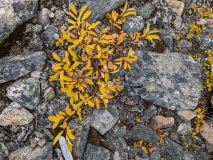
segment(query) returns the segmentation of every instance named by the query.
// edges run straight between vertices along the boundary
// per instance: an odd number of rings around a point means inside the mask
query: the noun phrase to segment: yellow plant
[[[134,147],[141,147],[141,148],[146,154],[151,153],[154,149],[153,148],[153,144],[151,143],[147,143],[142,140],[138,140],[140,141],[135,141],[134,143]]]
[[[105,108],[106,108],[110,99],[119,93],[123,87],[118,76],[117,78],[116,74],[121,68],[131,70],[131,63],[135,62],[138,58],[131,47],[125,47],[124,42],[125,38],[129,38],[128,34],[124,33],[118,25],[113,25],[120,29],[119,31],[109,27],[104,28],[100,30],[96,27],[102,22],[98,21],[91,24],[86,21],[92,13],[85,4],[78,12],[72,4],[69,4],[70,12],[66,12],[69,17],[66,21],[69,23],[68,30],[61,29],[61,37],[56,41],[56,46],[64,46],[65,49],[64,54],[59,56],[56,52],[52,52],[52,55],[55,62],[52,66],[54,73],[53,75],[49,76],[49,81],[59,81],[61,89],[70,99],[70,103],[71,107],[66,107],[65,111],[60,111],[54,116],[48,116],[49,120],[53,122],[52,129],[58,127],[62,130],[58,133],[53,142],[53,145],[55,145],[60,136],[65,133],[66,134],[67,144],[71,152],[73,144],[69,141],[75,138],[72,135],[74,131],[69,128],[68,123],[71,119],[77,117],[82,121],[82,114],[85,114],[83,108],[84,106],[100,108],[102,103]],[[113,20],[108,20],[115,24],[119,24],[124,21],[126,16],[137,13],[133,8],[127,9],[128,2],[120,11],[119,14],[115,11],[110,15]],[[158,32],[158,30],[150,31],[150,25],[148,22],[146,29],[143,31],[142,38],[152,41],[159,38],[158,36],[153,34]],[[115,13],[118,17],[114,17]]]
[[[127,0],[123,9],[122,7],[119,12],[118,12],[114,10],[110,13],[112,14],[108,13],[106,16],[109,20],[109,21],[111,24],[119,29],[121,29],[121,25],[125,22],[125,17],[126,17],[130,15],[136,15],[136,12],[134,8],[131,8],[127,9],[128,5]]]

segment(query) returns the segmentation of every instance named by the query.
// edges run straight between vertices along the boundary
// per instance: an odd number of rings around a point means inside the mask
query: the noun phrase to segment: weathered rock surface
[[[126,1],[124,0],[106,0],[108,1],[104,0],[86,0],[86,5],[87,3],[88,7],[92,12],[91,16],[89,17],[89,21],[94,22],[98,20],[100,20],[104,18],[106,14],[110,12],[114,9],[115,9],[124,4],[125,4]]]
[[[59,139],[59,144],[61,148],[63,156],[65,160],[73,160],[73,158],[71,152],[70,152],[66,143],[66,141],[64,137],[62,135]]]
[[[21,79],[15,82],[11,85],[7,87],[7,97],[14,101],[19,103],[25,107],[29,109],[33,109],[39,104],[40,98],[40,83],[38,79],[32,78],[26,78],[22,79]]]
[[[3,83],[11,80],[15,80],[33,71],[42,69],[45,63],[46,55],[46,53],[42,51],[29,51],[21,54],[22,55],[12,56],[6,57],[0,60],[0,83]]]
[[[72,121],[69,123],[70,128],[74,129],[75,131],[75,135],[76,137],[74,141],[73,152],[72,152],[74,159],[82,159],[82,157],[84,153],[86,146],[88,136],[90,128],[91,122],[91,117],[87,116],[88,117],[84,117],[84,119],[82,121],[78,122],[74,120],[70,120]]]
[[[165,1],[168,5],[169,8],[171,8],[172,12],[176,13],[177,15],[181,17],[182,14],[184,9],[184,3],[180,1],[174,0],[165,0]]]
[[[133,34],[134,32],[138,32],[142,30],[144,26],[144,22],[142,17],[140,16],[133,16],[135,15],[127,17],[126,18],[126,23],[125,21],[122,25],[123,30],[127,33],[129,34]]]
[[[14,125],[25,125],[30,123],[33,119],[34,118],[32,114],[19,104],[15,102],[12,102],[8,107],[3,110],[0,116],[0,124],[1,126]]]
[[[191,131],[191,122],[189,121],[187,122],[181,123],[178,127],[177,132],[178,134],[183,135],[189,135]]]
[[[93,119],[91,125],[93,127],[102,135],[103,135],[112,128],[112,127],[117,121],[119,117],[118,116],[118,112],[116,106],[110,106],[106,109],[96,110],[93,112]],[[111,114],[110,111],[110,110],[112,110]],[[115,114],[112,114],[113,113]]]
[[[137,14],[140,16],[141,16],[145,19],[149,18],[152,13],[154,12],[155,8],[155,6],[153,5],[149,2],[147,3],[141,7],[140,6],[137,10]]]
[[[196,117],[196,113],[192,111],[188,110],[181,110],[183,111],[178,111],[177,113],[179,117],[185,121],[189,121],[194,118]]]
[[[139,58],[136,62],[132,64],[132,70],[125,75],[126,83],[127,86],[138,86],[135,89],[135,94],[146,100],[151,101],[155,104],[173,110],[178,110],[195,109],[197,105],[201,93],[200,89],[201,81],[201,75],[199,67],[196,61],[195,61],[189,56],[178,53],[171,53],[159,54],[140,51],[136,51]]]
[[[208,125],[209,124],[204,123],[200,128],[200,133],[204,139],[205,139],[206,143],[211,144],[213,145],[213,135],[212,137],[213,133],[213,127]]]
[[[201,45],[206,48],[209,49],[213,49],[213,38],[212,38],[207,35],[201,35],[200,37],[201,41]]]
[[[140,123],[136,124],[129,132],[130,133],[126,133],[128,134],[128,138],[132,140],[144,140],[146,142],[157,143],[155,142],[159,141],[159,137],[158,134],[148,127]]]
[[[37,148],[33,148],[30,146],[25,147],[23,148],[19,148],[19,149],[12,152],[9,156],[9,160],[37,160],[41,159],[44,160],[48,160],[52,159],[52,155],[53,149],[52,144],[53,143],[49,142],[47,143],[43,146],[42,147],[40,146],[35,147]]]
[[[140,118],[142,123],[149,119],[150,118],[157,113],[157,108],[153,105],[149,107],[143,111],[143,113]]]
[[[150,128],[154,129],[152,130],[166,128],[170,127],[174,125],[174,118],[172,117],[165,117],[161,115],[157,115],[153,117],[150,119]]]
[[[89,144],[88,143],[86,150],[84,154],[83,160],[109,160],[110,158],[110,154],[111,154],[109,150],[102,147],[96,146]]]
[[[10,35],[14,30],[17,26],[30,19],[36,14],[39,0],[24,0],[20,1],[14,0],[6,1],[8,0],[1,0],[0,3],[0,9],[1,7],[0,14],[0,43]]]
[[[43,42],[47,45],[51,45],[55,44],[56,41],[58,37],[58,28],[54,27],[56,26],[49,25],[41,35],[40,37]]]

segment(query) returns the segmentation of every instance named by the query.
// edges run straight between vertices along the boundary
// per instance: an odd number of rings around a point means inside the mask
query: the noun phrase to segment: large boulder
[[[7,1],[8,0],[4,0],[0,1],[0,42],[0,43],[10,35],[14,30],[17,26],[30,19],[35,15],[37,11],[38,5],[39,0],[23,0],[19,1],[15,0],[11,0]]]
[[[186,55],[178,53],[170,53],[160,54],[140,51],[136,51],[139,58],[138,61],[132,64],[132,70],[125,75],[126,83],[127,86],[133,86],[135,94],[146,100],[151,101],[155,104],[173,110],[180,110],[195,109],[199,100],[201,92],[201,75],[199,67],[196,61],[192,58]]]

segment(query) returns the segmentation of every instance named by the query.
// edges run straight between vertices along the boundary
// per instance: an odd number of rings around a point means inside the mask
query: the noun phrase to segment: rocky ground
[[[124,31],[129,33],[142,30],[149,21],[152,28],[159,29],[160,39],[151,43],[146,40],[142,41],[135,47],[135,51],[139,58],[132,66],[132,71],[119,73],[120,77],[124,83],[124,90],[110,101],[107,109],[93,110],[89,108],[85,109],[87,114],[83,116],[83,120],[73,119],[69,124],[75,131],[76,137],[72,154],[66,151],[66,146],[64,138],[60,138],[56,146],[52,147],[52,141],[57,132],[51,129],[51,122],[47,119],[48,115],[53,115],[64,108],[69,102],[69,98],[61,91],[58,83],[48,81],[48,76],[53,74],[51,67],[53,63],[52,51],[62,52],[63,48],[54,46],[56,41],[60,34],[60,30],[67,27],[66,16],[65,12],[68,11],[68,4],[72,2],[79,10],[85,3],[92,12],[91,21],[101,20],[104,24],[108,23],[105,14],[125,4],[126,0],[63,0],[59,1],[45,0],[18,0],[4,1],[0,0],[0,134],[0,159],[18,160],[47,160],[52,159],[81,160],[163,160],[208,160],[213,159],[213,116],[211,106],[211,92],[208,92],[205,84],[207,68],[205,66],[207,62],[205,50],[213,50],[213,17],[202,17],[192,8],[206,6],[213,9],[213,2],[209,0],[128,0],[129,6],[135,8],[137,12],[137,16],[128,17],[126,22],[122,25]],[[203,25],[203,32],[195,34],[193,38],[185,38],[190,31],[190,26],[193,22]],[[194,123],[196,119],[202,119],[203,115],[204,119],[198,133],[194,137],[192,133],[196,127]],[[194,109],[205,107],[205,117],[200,110]]]

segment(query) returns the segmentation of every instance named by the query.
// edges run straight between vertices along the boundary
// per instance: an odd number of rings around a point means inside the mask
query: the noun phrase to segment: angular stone
[[[143,141],[148,142],[155,143],[159,141],[159,135],[151,129],[148,127],[140,123],[136,124],[127,134],[129,139],[137,141],[138,140],[145,140]]]
[[[91,16],[89,17],[89,21],[94,22],[98,20],[100,20],[104,18],[106,14],[110,12],[114,9],[118,8],[120,6],[125,4],[126,0],[106,0],[108,1],[104,0],[86,0],[86,5],[87,3],[88,7],[92,12]]]
[[[61,148],[63,156],[65,160],[73,160],[73,158],[71,152],[70,152],[66,143],[66,141],[64,137],[62,135],[59,139],[59,144]]]
[[[3,110],[0,116],[0,124],[1,126],[14,125],[25,125],[30,123],[33,119],[34,118],[32,114],[19,104],[15,102],[12,102],[8,107]]]
[[[42,51],[28,51],[26,52],[25,52],[20,55],[6,57],[0,60],[0,83],[3,83],[11,80],[15,80],[33,71],[42,69],[45,63],[46,57],[46,53]]]
[[[184,152],[181,157],[181,160],[195,160],[195,158],[192,154],[188,152]]]
[[[46,26],[50,21],[50,17],[49,16],[50,12],[51,11],[46,8],[42,8],[42,10],[41,10],[39,15],[38,24],[43,25],[41,26]]]
[[[125,32],[129,34],[133,34],[134,32],[138,32],[142,30],[144,27],[144,22],[142,17],[140,16],[136,16],[132,15],[134,16],[129,16],[125,19],[127,20],[122,24],[122,27],[124,31]]]
[[[188,110],[180,110],[182,111],[178,111],[177,113],[180,118],[187,122],[188,121],[189,121],[194,118],[196,117],[196,113],[192,111]]]
[[[167,138],[163,141],[165,142],[161,145],[160,150],[161,157],[167,157],[167,159],[176,160],[176,159],[180,159],[180,158],[183,153],[183,147],[176,143],[170,139]]]
[[[200,36],[201,44],[202,46],[208,49],[213,49],[213,38],[212,38],[207,35],[202,35]]]
[[[25,79],[21,79],[15,82],[11,85],[7,87],[7,97],[12,100],[19,103],[25,107],[29,109],[34,109],[38,104],[40,100],[40,84],[39,80],[32,78],[27,78]]]
[[[108,111],[110,108],[110,107],[107,109],[95,110],[93,113],[93,119],[91,125],[93,127],[102,135],[103,135],[112,128],[112,127],[117,121],[119,117],[112,114]],[[113,114],[114,112],[117,116],[119,114],[115,112],[118,112],[115,106],[114,105],[115,109],[114,107],[114,111]]]
[[[39,0],[33,0],[35,1],[29,0],[21,0],[23,1],[12,0],[8,1],[2,0],[0,2],[0,9],[1,7],[0,14],[0,43],[10,35],[14,30],[17,26],[32,18],[36,14]]]
[[[180,1],[174,0],[165,0],[165,1],[168,5],[169,8],[171,8],[172,12],[176,13],[180,18],[182,14],[184,9],[184,3]]]
[[[122,152],[120,153],[117,151],[116,150],[113,156],[113,160],[128,160],[128,153],[126,152]]]
[[[145,19],[149,18],[151,14],[155,11],[155,6],[153,5],[149,2],[147,3],[141,7],[140,6],[137,10],[137,13],[138,15],[143,17]]]
[[[159,129],[172,127],[174,124],[174,118],[172,117],[165,117],[161,115],[157,115],[153,117],[150,119],[150,127],[154,130]]]
[[[181,135],[189,135],[191,131],[191,123],[189,120],[188,122],[182,123],[178,126],[177,133]]]
[[[169,49],[173,49],[173,37],[169,35],[167,36],[165,36],[161,38],[162,40],[166,45]]]
[[[35,148],[30,147],[32,146],[28,146],[26,147],[20,148],[12,152],[9,156],[9,160],[37,160],[41,159],[44,160],[48,160],[52,159],[52,155],[53,149],[52,142],[50,142],[46,143],[44,146],[40,147],[42,146],[38,146]]]
[[[43,42],[48,45],[48,44],[52,45],[55,44],[56,40],[57,40],[56,35],[57,33],[58,35],[58,28],[54,27],[56,26],[49,25],[41,35],[41,37],[40,37]]]
[[[212,137],[213,133],[213,127],[208,125],[209,124],[204,123],[200,128],[200,133],[204,139],[205,139],[206,143],[211,144],[213,144],[213,135]]]
[[[132,64],[132,70],[125,75],[126,83],[127,86],[135,86],[136,92],[135,94],[140,96],[141,98],[152,102],[157,105],[173,110],[178,110],[195,109],[199,100],[201,92],[200,88],[201,82],[201,75],[199,67],[196,61],[195,61],[189,56],[178,53],[171,53],[159,54],[142,51],[135,51],[139,58],[136,62]]]
[[[110,158],[110,154],[111,154],[109,150],[102,147],[96,146],[89,144],[88,143],[86,150],[84,154],[84,156],[82,160],[109,160]]]
[[[75,159],[80,159],[78,160],[82,159],[82,157],[84,153],[86,147],[88,135],[89,133],[91,121],[91,117],[87,116],[88,117],[84,117],[82,121],[71,120],[71,122],[69,124],[70,127],[75,130],[75,135],[76,137],[74,141],[73,152],[72,152],[74,160]]]
[[[157,113],[157,108],[153,105],[144,110],[141,117],[140,118],[142,123],[143,123]]]
[[[159,152],[158,151],[154,151],[150,153],[150,160],[161,160],[161,157]]]

